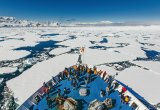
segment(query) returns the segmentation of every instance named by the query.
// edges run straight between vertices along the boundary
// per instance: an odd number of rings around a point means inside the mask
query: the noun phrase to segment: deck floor
[[[100,97],[100,90],[105,90],[108,84],[98,76],[96,75],[92,75],[91,81],[87,86],[88,90],[90,91],[88,95],[86,96],[80,96],[79,94],[79,90],[81,87],[82,86],[77,87],[79,88],[75,90],[73,90],[73,87],[71,85],[71,81],[70,81],[67,79],[63,80],[51,90],[50,95],[51,98],[53,98],[57,96],[57,90],[60,89],[61,89],[61,95],[63,94],[63,90],[65,87],[67,88],[69,92],[68,91],[67,97],[71,97],[75,99],[78,103],[80,107],[79,107],[80,109],[78,110],[87,110],[90,102],[96,99],[100,101],[104,101],[107,98],[111,98],[115,100],[115,106],[110,110],[133,110],[129,105],[125,104],[122,103],[119,94],[117,90],[116,92],[116,90],[109,94],[109,96],[105,95],[104,97]],[[34,106],[34,110],[58,110],[57,105],[52,105],[54,106],[50,109],[49,109],[46,101],[46,97],[44,97],[39,103],[39,104]],[[84,85],[83,77],[84,79],[85,75],[84,75],[80,77],[79,82],[80,80],[79,85],[83,85]]]

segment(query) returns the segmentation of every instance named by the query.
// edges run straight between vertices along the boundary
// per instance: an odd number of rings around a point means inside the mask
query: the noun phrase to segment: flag
[[[83,48],[80,48],[80,52],[81,54],[84,53],[85,47],[81,47]]]

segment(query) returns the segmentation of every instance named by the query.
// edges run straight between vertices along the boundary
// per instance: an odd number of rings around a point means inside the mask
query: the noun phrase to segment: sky
[[[19,19],[38,20],[42,21],[51,20],[68,21],[66,22],[75,21],[83,21],[87,22],[96,21],[103,21],[108,20],[106,21],[121,22],[126,22],[135,21],[133,22],[140,21],[160,21],[160,0],[0,0],[0,16],[11,16],[15,17]]]

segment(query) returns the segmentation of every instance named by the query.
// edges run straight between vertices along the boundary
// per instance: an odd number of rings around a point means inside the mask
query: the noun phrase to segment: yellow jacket
[[[126,96],[125,98],[125,102],[129,102],[129,97]]]
[[[77,66],[75,65],[73,66],[74,70],[77,70]]]
[[[94,73],[95,74],[97,74],[97,70],[95,68]]]

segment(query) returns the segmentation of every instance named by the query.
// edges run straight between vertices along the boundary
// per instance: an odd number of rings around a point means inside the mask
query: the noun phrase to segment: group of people
[[[57,97],[51,98],[48,91],[46,94],[47,94],[46,99],[46,103],[47,101],[48,108],[51,108],[56,105],[59,104],[61,105],[63,101],[64,102],[65,101],[65,97],[67,93],[67,88],[65,87],[63,91],[63,95],[60,93],[62,93],[61,89],[58,89],[57,93]]]
[[[50,99],[49,95],[51,88],[54,89],[54,85],[55,86],[63,80],[67,80],[66,79],[71,81],[71,86],[72,84],[73,89],[77,89],[79,87],[80,83],[81,76],[84,75],[84,77],[83,79],[86,85],[91,82],[92,74],[97,75],[103,79],[108,85],[106,88],[106,90],[101,90],[100,93],[100,97],[102,97],[106,95],[108,96],[112,90],[113,90],[117,87],[117,83],[118,84],[114,78],[115,77],[110,75],[105,71],[97,70],[97,68],[96,67],[90,68],[86,65],[75,65],[68,68],[65,68],[64,71],[60,72],[57,76],[53,77],[52,78],[51,82],[46,84],[45,81],[43,85],[44,89],[44,93],[48,95],[46,99],[47,99],[47,102],[50,108],[51,103],[50,105],[50,103],[56,100],[51,100],[51,97]],[[63,96],[62,94],[62,90],[60,89],[58,89],[57,93],[57,97],[60,97],[67,96],[67,88],[65,87],[63,91]],[[123,93],[120,93],[123,98]],[[127,100],[126,98],[125,100]]]
[[[104,81],[108,83],[108,86],[106,87],[106,91],[104,94],[104,92],[102,89],[100,92],[101,97],[105,94],[105,95],[109,95],[111,91],[117,88],[119,84],[115,79],[115,76],[112,76],[106,73],[106,70],[105,72],[101,72],[99,75],[101,76],[103,80],[106,80]],[[130,100],[130,98],[127,94],[126,96],[125,93],[127,90],[127,88],[126,87],[122,87],[122,89],[120,93],[119,92],[121,99],[121,101],[124,103],[128,104]]]
[[[91,69],[93,68],[88,68],[87,64],[86,66],[82,65],[75,65],[68,68],[65,68],[64,71],[60,72],[57,76],[53,77],[52,77],[51,81],[46,84],[44,81],[43,86],[43,91],[46,96],[47,94],[46,98],[48,107],[50,108],[54,101],[57,105],[57,103],[61,104],[62,100],[64,100],[67,95],[67,91],[68,91],[66,87],[65,87],[63,91],[60,89],[57,90],[57,96],[56,98],[52,98],[49,96],[50,92],[51,89],[55,89],[56,85],[62,81],[62,80],[66,80],[66,79],[71,81],[71,86],[72,84],[73,89],[77,89],[79,85],[80,80],[80,76],[85,75],[83,74],[87,73],[87,77],[85,77],[84,82],[89,83],[91,80],[91,74],[96,72]],[[86,81],[85,80],[86,78]]]
[[[97,71],[97,75],[98,75],[109,85],[107,86],[105,91],[103,90],[100,91],[100,96],[102,97],[106,95],[109,96],[111,92],[115,90],[118,86],[119,85],[115,79],[115,76],[109,75],[105,70],[104,72],[100,70],[101,71]]]
[[[125,93],[127,90],[127,88],[123,87],[122,88],[120,93],[121,99],[121,101],[124,103],[128,104],[130,100],[130,98],[127,94],[126,96]]]

